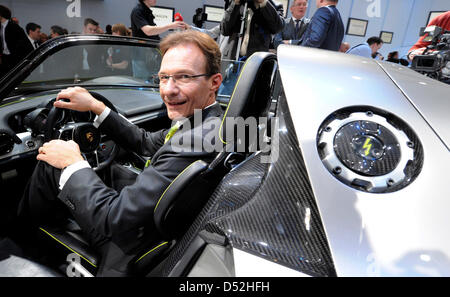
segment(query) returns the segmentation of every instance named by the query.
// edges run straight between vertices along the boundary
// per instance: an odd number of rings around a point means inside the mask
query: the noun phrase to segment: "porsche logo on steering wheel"
[[[85,134],[86,138],[89,142],[93,142],[94,140],[94,136],[92,132],[89,132]]]

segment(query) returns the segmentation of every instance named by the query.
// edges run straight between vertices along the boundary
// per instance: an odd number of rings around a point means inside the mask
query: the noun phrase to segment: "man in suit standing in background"
[[[311,47],[335,51],[338,51],[342,42],[344,35],[344,27],[341,16],[336,7],[338,0],[316,0],[317,10],[311,20],[302,38],[301,44],[302,46]]]
[[[28,23],[26,26],[26,31],[29,42],[27,45],[27,53],[31,52],[39,46],[41,31],[41,26],[37,24],[33,23]]]
[[[276,34],[274,38],[274,45],[275,49],[281,44],[298,44],[308,25],[311,20],[305,17],[308,4],[307,0],[295,0],[290,8],[292,14],[291,18],[285,20],[285,25],[282,31]]]
[[[1,77],[14,67],[24,58],[27,53],[26,48],[27,43],[29,42],[25,33],[23,29],[17,24],[11,21],[11,11],[6,6],[0,5],[0,76]]]

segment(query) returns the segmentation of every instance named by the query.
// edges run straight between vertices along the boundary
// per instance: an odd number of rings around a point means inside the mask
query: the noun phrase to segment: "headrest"
[[[227,137],[226,129],[234,128],[233,124],[237,118],[242,118],[245,120],[252,117],[257,120],[261,117],[267,117],[271,102],[270,95],[273,84],[274,73],[277,68],[276,56],[272,53],[264,52],[258,52],[251,55],[244,65],[240,74],[229,102],[221,124],[219,132],[222,143],[226,145],[237,141],[235,133],[229,133]]]

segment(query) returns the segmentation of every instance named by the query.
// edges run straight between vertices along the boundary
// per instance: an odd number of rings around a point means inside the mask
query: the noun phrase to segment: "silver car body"
[[[405,67],[389,63],[338,53],[295,46],[279,46],[278,53],[281,77],[300,146],[302,150],[338,276],[450,276],[450,239],[448,235],[450,200],[449,176],[450,160],[449,148],[450,140],[450,121],[447,114],[450,110],[450,87],[421,75]],[[340,182],[323,165],[317,150],[317,135],[321,124],[329,115],[338,110],[350,106],[370,106],[390,112],[406,122],[418,136],[424,148],[424,161],[421,173],[410,185],[398,191],[384,194],[374,194],[356,190]]]

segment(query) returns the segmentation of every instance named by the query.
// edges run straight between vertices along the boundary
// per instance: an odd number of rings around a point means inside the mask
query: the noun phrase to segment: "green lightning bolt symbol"
[[[369,138],[367,138],[363,146],[363,149],[367,149],[365,151],[365,156],[368,156],[370,152],[372,145],[370,142],[372,140]]]

